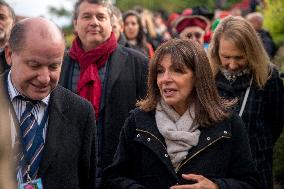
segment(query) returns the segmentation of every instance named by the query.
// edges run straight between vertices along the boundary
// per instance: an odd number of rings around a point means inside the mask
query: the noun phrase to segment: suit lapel
[[[114,84],[118,78],[122,70],[124,69],[126,60],[128,55],[121,50],[121,47],[118,47],[111,56],[108,63],[108,67],[109,69],[107,73],[108,74],[107,87],[107,91],[108,95],[110,93],[112,88]]]
[[[5,113],[5,116],[2,117],[4,118],[8,118],[9,128],[14,127],[16,131],[17,134],[14,135],[18,135],[19,132],[20,134],[19,127],[19,122],[16,115],[13,105],[9,96],[8,87],[8,78],[9,70],[4,73],[5,74],[0,75],[0,91],[1,95],[0,95],[2,99],[5,104],[1,104],[2,106],[1,108],[3,109]],[[19,152],[20,149],[15,149],[15,152]],[[4,106],[5,107],[9,108],[5,110]],[[4,115],[4,114],[0,114],[3,115]]]
[[[49,111],[49,120],[46,137],[45,145],[43,153],[43,155],[40,166],[39,175],[42,176],[46,171],[55,158],[59,147],[61,142],[60,141],[60,136],[62,131],[65,127],[65,125],[67,122],[66,118],[64,114],[64,111],[67,106],[63,104],[60,93],[60,90],[58,86],[51,94],[51,95],[48,113]]]

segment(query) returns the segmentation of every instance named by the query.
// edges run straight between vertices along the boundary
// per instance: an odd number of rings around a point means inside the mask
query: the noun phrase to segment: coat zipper
[[[166,147],[160,139],[153,134],[147,131],[139,129],[135,129],[138,131],[146,133],[150,135],[156,139],[158,142],[159,140],[159,143],[163,146],[166,151],[167,151],[167,148]]]
[[[220,140],[220,139],[225,138],[230,138],[232,137],[225,136],[221,136],[202,148],[202,149],[199,150],[194,154],[185,160],[181,162],[180,163],[176,168],[175,170],[177,174],[178,172],[181,168],[183,166],[189,161],[197,155],[203,151],[208,147]]]

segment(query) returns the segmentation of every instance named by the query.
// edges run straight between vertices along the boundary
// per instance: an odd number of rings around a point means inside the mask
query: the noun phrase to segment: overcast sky
[[[68,10],[72,10],[73,8],[73,4],[74,0],[6,0],[7,3],[11,5],[14,9],[17,15],[30,17],[31,16],[43,16],[53,20],[55,22],[60,26],[65,25],[69,23],[71,19],[59,19],[54,16],[49,14],[48,7],[50,6],[59,7],[63,7],[67,9]]]

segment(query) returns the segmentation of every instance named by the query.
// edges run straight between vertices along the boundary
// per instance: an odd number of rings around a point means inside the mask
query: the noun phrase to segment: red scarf
[[[82,48],[80,39],[78,37],[72,42],[72,46],[70,49],[70,55],[72,59],[78,61],[80,68],[80,75],[79,80],[77,86],[77,91],[80,96],[90,101],[94,107],[96,115],[96,119],[98,120],[99,113],[100,107],[100,100],[102,92],[102,88],[98,70],[104,66],[112,52],[117,48],[117,42],[113,32],[112,31],[110,38],[106,41],[95,48],[86,52]]]

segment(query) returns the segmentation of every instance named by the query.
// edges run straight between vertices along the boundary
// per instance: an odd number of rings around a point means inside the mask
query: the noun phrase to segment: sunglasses
[[[190,32],[186,34],[186,37],[190,39],[194,36],[194,37],[198,39],[202,37],[203,35],[203,33],[199,32],[190,33]]]

